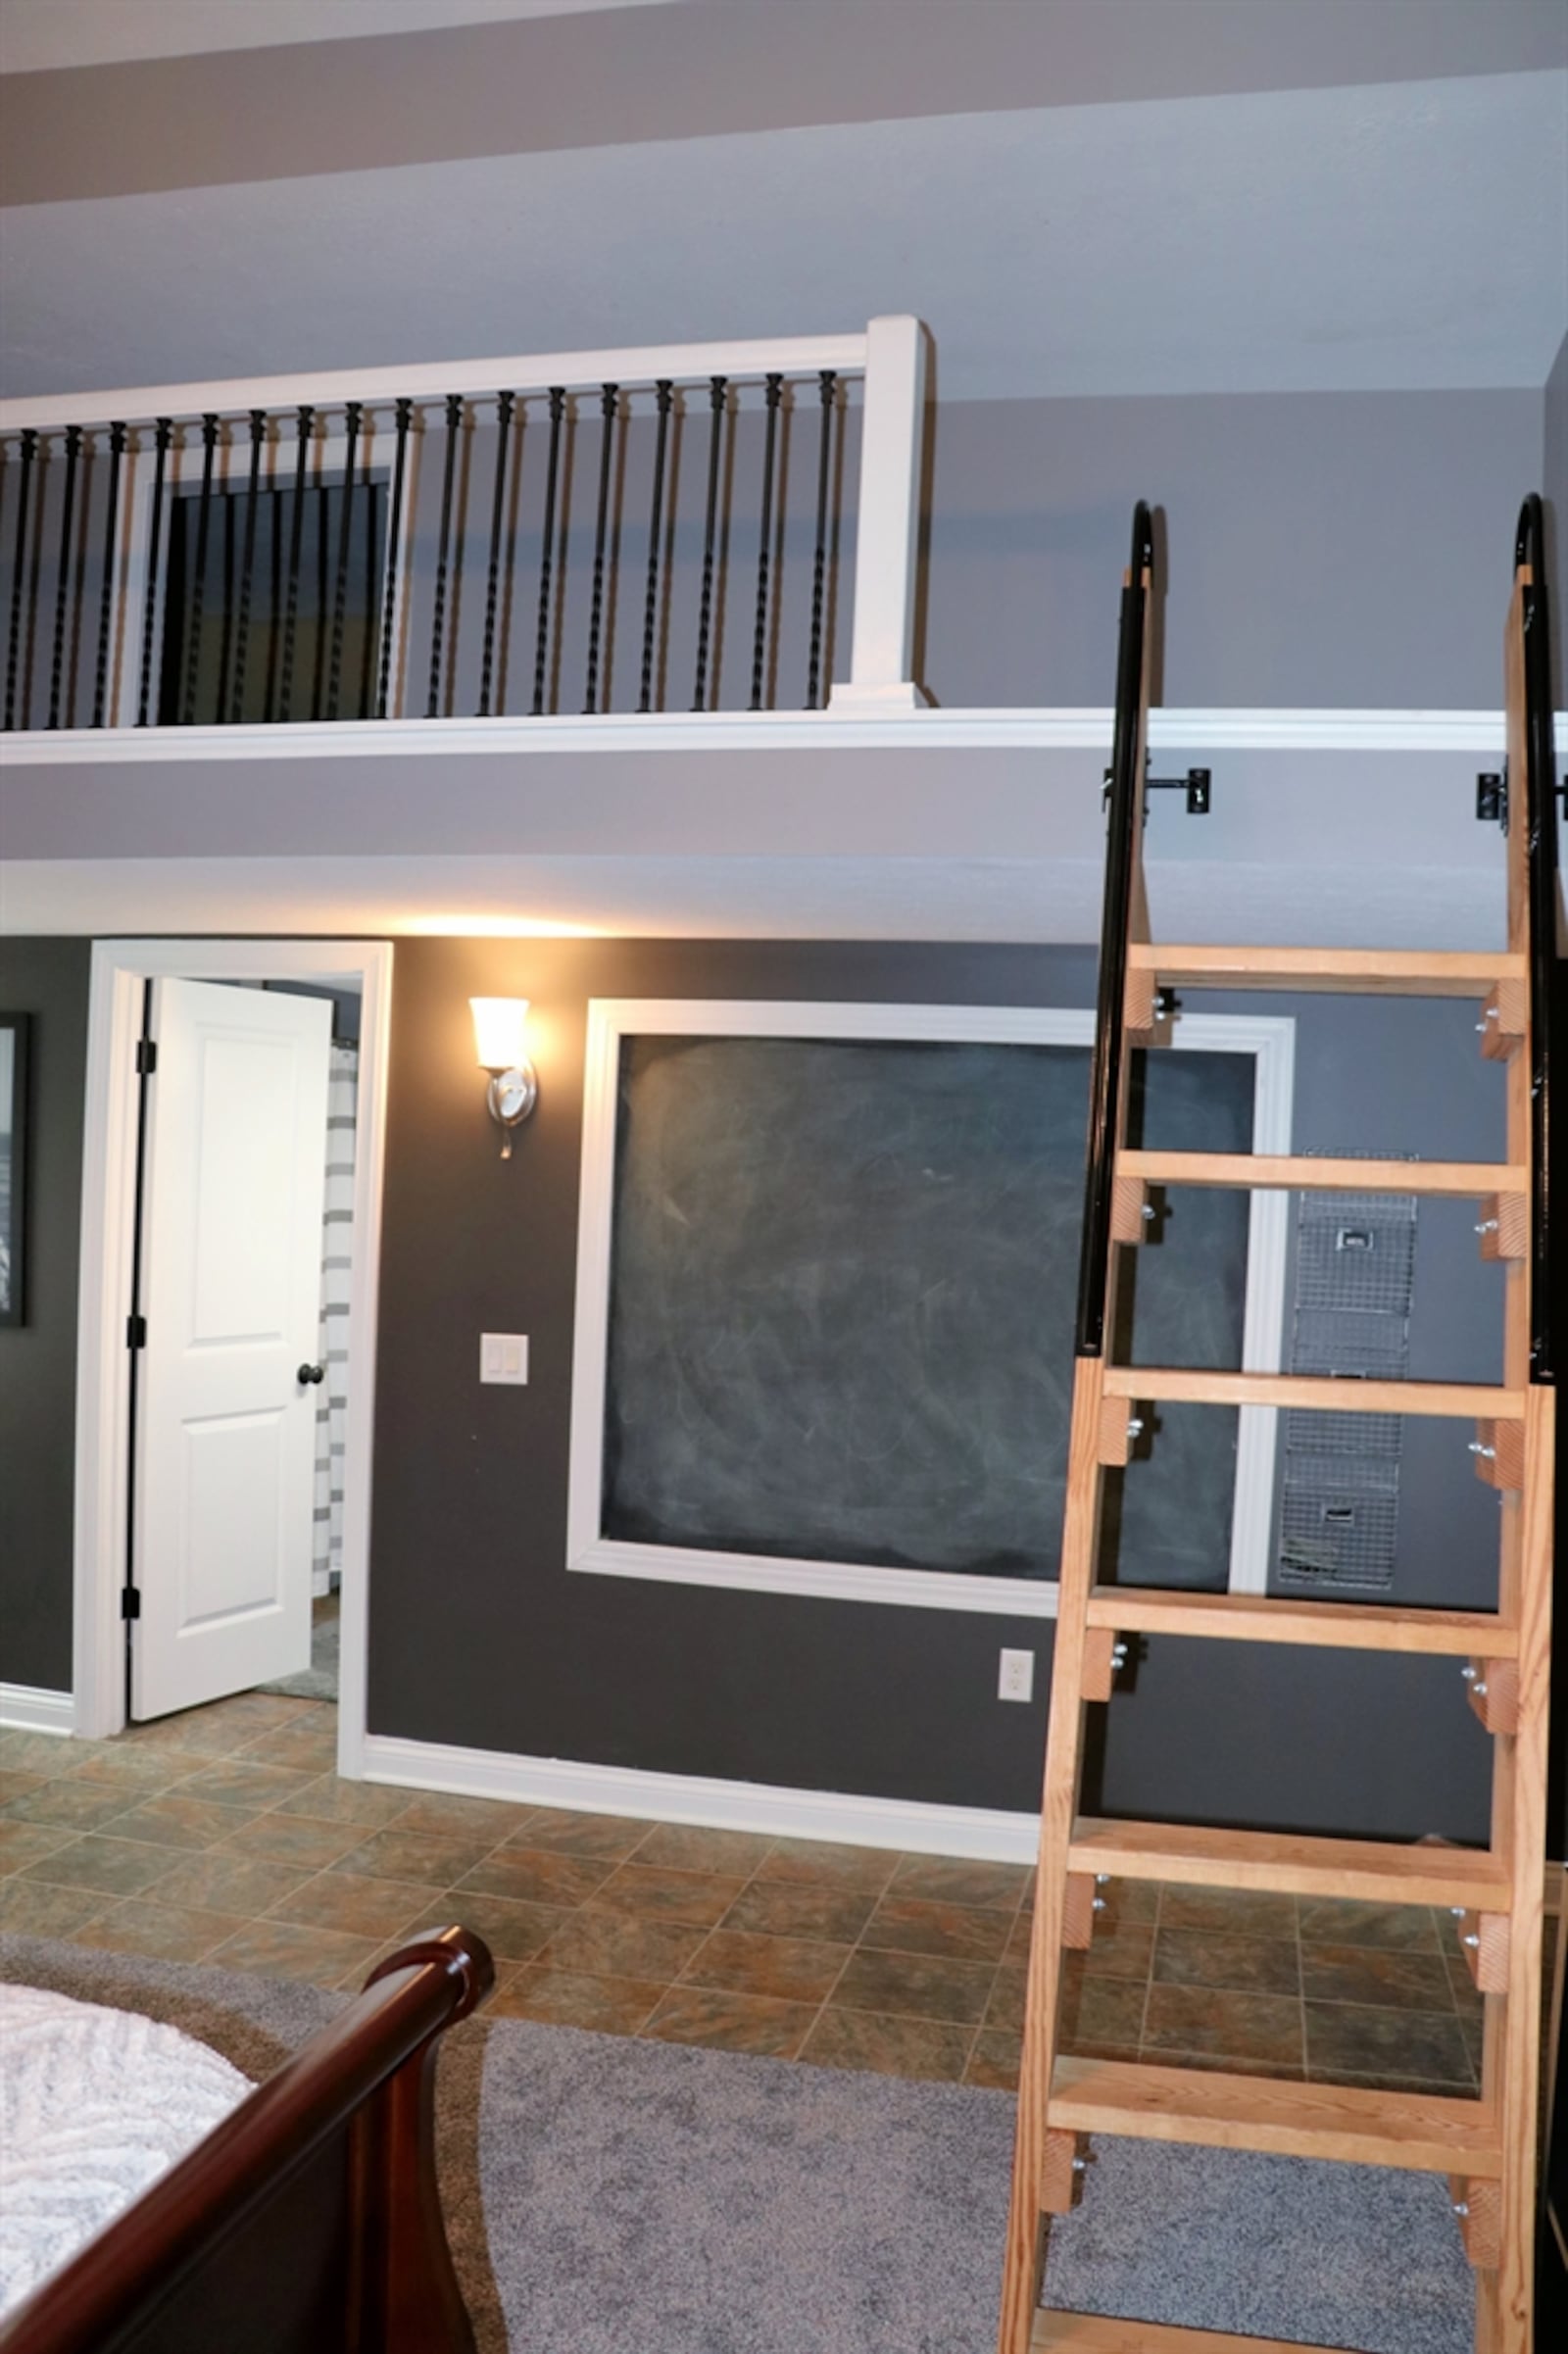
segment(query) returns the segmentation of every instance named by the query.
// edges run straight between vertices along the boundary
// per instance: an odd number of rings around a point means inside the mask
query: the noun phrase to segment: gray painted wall
[[[1547,381],[1544,399],[1544,444],[1540,485],[1545,502],[1547,545],[1552,595],[1550,618],[1554,659],[1555,704],[1560,710],[1563,698],[1562,630],[1561,601],[1563,593],[1561,554],[1568,525],[1568,336],[1563,337]]]
[[[1036,1647],[1044,1695],[1050,1632],[1038,1622],[572,1576],[564,1567],[583,1032],[589,996],[720,996],[1033,1004],[1089,1002],[1094,960],[1088,951],[680,943],[404,941],[397,950],[378,1392],[369,1723],[379,1733],[689,1774],[1018,1809],[1037,1804],[1044,1712],[995,1700],[997,1646]],[[1451,1665],[1341,1659],[1219,1645],[1156,1645],[1106,1716],[1101,1797],[1115,1809],[1398,1835],[1485,1836],[1488,1755]],[[1378,1103],[1415,1150],[1482,1155],[1497,1148],[1495,1073],[1476,1057],[1469,1009],[1379,1005],[1352,1013],[1301,1000],[1299,1143],[1374,1142]],[[1410,1600],[1495,1597],[1494,1499],[1476,1480],[1459,1434],[1412,1516],[1399,1592]],[[534,1003],[542,1104],[510,1164],[500,1162],[470,1060],[467,995],[526,993]],[[1415,1370],[1486,1371],[1483,1332],[1497,1304],[1472,1267],[1470,1235],[1422,1269],[1429,1300],[1457,1307]],[[478,1331],[528,1331],[532,1376],[526,1391],[482,1390],[475,1380]]]
[[[1498,632],[1510,575],[1514,515],[1541,469],[1542,395],[1530,391],[966,402],[936,410],[925,673],[942,705],[1108,705],[1113,693],[1116,593],[1137,497],[1162,509],[1166,577],[1164,655],[1158,699],[1175,706],[1494,708],[1499,700]]]
[[[0,1681],[68,1692],[72,1682],[72,1563],[78,1246],[90,944],[86,941],[11,939],[0,942],[0,1006],[32,1014],[25,1255],[26,1323],[0,1330]]]

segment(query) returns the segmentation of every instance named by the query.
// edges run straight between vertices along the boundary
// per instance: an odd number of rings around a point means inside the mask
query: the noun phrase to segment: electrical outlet
[[[528,1339],[526,1335],[481,1334],[480,1379],[482,1384],[526,1385],[528,1378]]]
[[[1000,1699],[1026,1703],[1032,1700],[1035,1658],[1033,1650],[1003,1647],[1000,1653],[998,1695]]]

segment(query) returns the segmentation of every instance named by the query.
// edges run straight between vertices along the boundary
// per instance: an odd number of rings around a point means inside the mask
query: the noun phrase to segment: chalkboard
[[[738,1037],[626,1036],[620,1043],[603,1456],[602,1534],[625,1543],[1046,1580],[1056,1574],[1064,1485],[1089,1057],[1080,1046]],[[1246,1203],[1236,1195],[1186,1193],[1138,1259],[1127,1301],[1134,1360],[1235,1365],[1240,1358],[1247,1250]],[[1235,1414],[1162,1410],[1161,1445],[1126,1478],[1115,1520],[1123,1577],[1223,1586],[1230,1543]],[[1170,1149],[1249,1150],[1254,1066],[1249,1054],[1169,1051],[1137,1058],[1132,1134]]]

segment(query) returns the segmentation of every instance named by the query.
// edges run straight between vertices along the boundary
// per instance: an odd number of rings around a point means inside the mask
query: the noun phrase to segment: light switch
[[[526,1385],[528,1378],[528,1337],[524,1335],[503,1334],[481,1334],[480,1378],[482,1384]]]

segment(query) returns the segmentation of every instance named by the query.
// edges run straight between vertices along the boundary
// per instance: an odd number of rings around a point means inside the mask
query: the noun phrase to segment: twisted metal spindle
[[[311,713],[312,722],[320,720],[329,630],[328,555],[330,497],[328,486],[318,475],[315,485],[316,528],[316,623],[313,647]]]
[[[408,439],[413,410],[412,399],[399,398],[395,410],[395,448],[392,495],[387,537],[385,592],[381,622],[376,715],[384,719],[388,714],[390,680],[397,609],[398,571]]]
[[[160,561],[165,503],[164,496],[168,453],[172,433],[172,419],[162,417],[155,421],[155,462],[151,497],[150,540],[144,594],[144,615],[138,697],[138,727],[149,724],[153,657],[160,601]]]
[[[463,406],[460,395],[446,396],[446,438],[438,556],[435,583],[426,716],[434,719],[440,712],[445,615],[457,444]]]
[[[279,720],[291,720],[293,715],[293,683],[309,452],[315,413],[311,405],[301,405],[297,412],[297,445],[279,687],[277,710]]]
[[[769,588],[770,546],[772,529],[772,503],[777,418],[782,393],[783,374],[770,371],[765,380],[766,425],[764,447],[759,558],[750,710],[756,711],[761,709],[765,673]]]
[[[227,707],[234,629],[235,585],[234,580],[234,527],[235,500],[225,491],[221,501],[222,523],[222,605],[217,685],[215,697],[214,723],[222,724]]]
[[[596,520],[584,713],[593,714],[597,709],[599,664],[604,597],[606,548],[614,435],[619,390],[618,384],[607,383],[601,389],[601,407],[603,421],[599,488]]]
[[[376,565],[377,558],[375,486],[371,468],[373,426],[365,436],[362,482],[365,499],[365,546],[366,554],[364,618],[362,626],[358,716],[366,719],[371,712],[371,684],[375,635],[374,618],[378,610]]]
[[[660,378],[657,382],[658,423],[649,534],[649,554],[645,606],[639,711],[648,712],[651,707],[657,624],[660,543],[668,420],[673,395],[672,380]]]
[[[105,726],[114,607],[116,536],[118,518],[121,469],[126,439],[126,427],[122,421],[111,422],[109,436],[110,458],[103,549],[100,610],[92,724],[95,729]]]
[[[332,721],[338,717],[347,601],[348,567],[351,539],[356,458],[364,404],[350,400],[345,407],[346,448],[341,519],[339,528],[331,632],[331,648],[328,680],[326,717]]]
[[[478,715],[489,715],[499,592],[500,556],[505,511],[506,478],[514,396],[509,389],[497,395],[498,437],[487,573],[487,585]]]
[[[268,489],[269,546],[269,621],[266,674],[262,716],[265,724],[272,723],[275,707],[283,601],[282,582],[282,494],[273,480]]]
[[[565,397],[564,388],[553,387],[549,394],[550,432],[543,520],[537,612],[534,687],[531,709],[532,715],[543,715],[548,664],[554,535],[559,461]]]
[[[228,711],[229,723],[238,723],[243,715],[257,531],[261,461],[267,428],[266,412],[255,408],[248,414],[251,441],[241,563],[237,620],[234,638],[234,663]]]
[[[703,711],[707,707],[707,675],[713,593],[715,534],[723,418],[727,404],[728,380],[724,375],[712,375],[710,381],[710,425],[706,514],[693,711]]]
[[[220,419],[216,413],[204,413],[202,424],[203,462],[198,507],[195,559],[191,588],[190,613],[181,723],[188,726],[194,723],[196,696],[204,616],[205,589],[210,528],[212,482]]]
[[[9,621],[7,672],[4,723],[6,731],[14,729],[21,641],[23,583],[26,551],[26,530],[32,470],[38,437],[36,429],[26,428],[21,434],[19,495],[16,530],[11,609]]]
[[[70,605],[72,526],[74,515],[75,480],[83,435],[79,424],[68,427],[65,438],[65,471],[58,560],[54,625],[51,656],[50,690],[47,726],[52,730],[59,728],[65,665],[65,653]]]
[[[831,465],[832,428],[837,381],[835,369],[820,370],[818,379],[820,400],[817,494],[806,710],[819,709],[827,549],[827,521]]]

